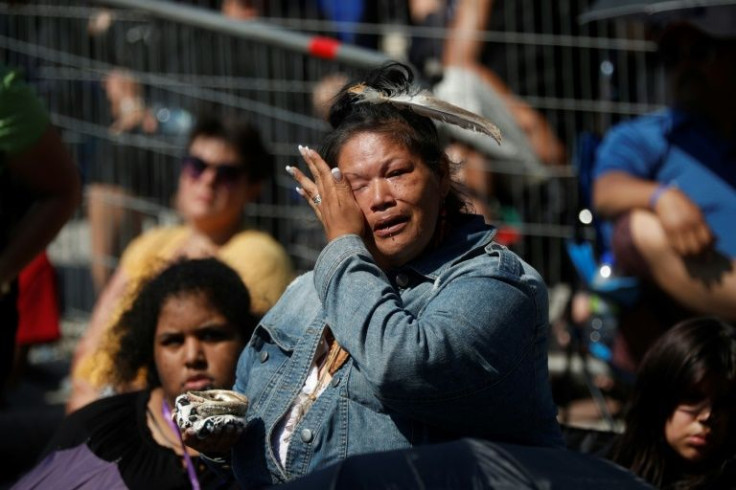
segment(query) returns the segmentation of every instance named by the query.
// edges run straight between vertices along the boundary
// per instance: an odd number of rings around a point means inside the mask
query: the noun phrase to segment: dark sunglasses
[[[199,179],[204,172],[209,168],[214,169],[216,175],[215,180],[215,184],[221,184],[232,185],[243,175],[245,168],[239,164],[222,164],[216,165],[210,164],[197,157],[189,155],[182,158],[182,172],[186,172],[189,176],[195,179]]]

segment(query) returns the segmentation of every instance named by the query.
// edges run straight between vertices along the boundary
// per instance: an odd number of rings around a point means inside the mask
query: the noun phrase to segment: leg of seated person
[[[487,85],[501,96],[514,120],[527,137],[536,156],[545,164],[554,165],[567,163],[566,151],[564,146],[558,138],[543,115],[513,93],[506,83],[491,70],[480,64],[474,64],[467,67],[476,72]]]
[[[633,243],[646,261],[654,282],[676,300],[687,307],[699,312],[716,315],[728,320],[736,320],[736,260],[723,258],[707,260],[684,258],[670,246],[663,228],[655,215],[647,211],[638,210],[631,213],[631,230]]]
[[[72,379],[72,390],[66,402],[65,411],[68,414],[77,410],[100,398],[100,390],[94,387],[92,384],[85,380],[80,378]]]
[[[614,364],[632,373],[654,341],[673,325],[696,314],[693,310],[686,308],[658,286],[650,270],[650,266],[634,244],[631,229],[631,213],[627,213],[616,221],[613,236],[612,247],[615,255],[618,270],[625,275],[638,277],[641,281],[639,289],[639,297],[636,303],[622,309],[619,324],[621,335],[617,337],[617,343],[614,347]]]
[[[446,147],[446,152],[453,162],[460,162],[457,178],[467,189],[469,205],[473,213],[482,215],[488,224],[498,220],[499,216],[494,216],[490,203],[495,200],[494,191],[494,175],[486,158],[479,152],[467,145],[459,142],[455,142]]]
[[[130,195],[121,187],[109,184],[90,184],[88,194],[88,205],[87,209],[90,228],[90,232],[92,259],[91,270],[95,288],[98,293],[103,290],[114,270],[114,260],[122,252],[129,241],[140,234],[142,229],[142,216],[140,212],[129,209],[124,201]]]

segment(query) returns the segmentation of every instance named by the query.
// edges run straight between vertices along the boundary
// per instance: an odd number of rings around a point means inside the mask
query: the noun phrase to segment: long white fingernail
[[[301,145],[298,145],[298,150],[303,156],[305,149],[305,147]]]
[[[296,189],[296,192],[302,196],[304,196],[304,190],[300,187],[298,186],[294,189]]]
[[[293,176],[294,174],[294,170],[291,166],[287,165],[286,167],[285,165],[285,170],[288,174]]]
[[[339,168],[336,167],[331,169],[331,172],[335,181],[339,182],[343,179],[342,174]]]

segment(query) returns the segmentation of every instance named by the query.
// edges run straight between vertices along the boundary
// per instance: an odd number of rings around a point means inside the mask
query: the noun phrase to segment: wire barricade
[[[85,261],[111,270],[126,242],[147,225],[170,221],[179,163],[194,116],[204,111],[242,117],[256,123],[276,157],[276,176],[259,201],[246,211],[254,225],[272,233],[286,246],[300,271],[311,267],[323,243],[321,228],[293,189],[291,178],[281,170],[285,165],[298,163],[297,144],[316,146],[328,127],[313,106],[313,91],[321,79],[334,72],[355,76],[390,58],[408,58],[412,43],[441,42],[448,33],[446,26],[424,25],[412,19],[405,2],[377,1],[370,5],[371,17],[354,22],[330,21],[314,2],[252,1],[264,15],[253,21],[230,20],[218,12],[219,2],[179,3],[162,1],[118,0],[87,2],[71,0],[45,0],[27,5],[0,4],[0,50],[5,64],[23,67],[27,77],[47,104],[54,124],[61,129],[76,158],[85,179],[87,208],[66,228],[54,248],[57,262],[82,267]],[[580,26],[575,19],[589,5],[587,0],[563,0],[552,3],[526,1],[502,3],[494,9],[489,30],[479,34],[485,46],[481,61],[498,73],[515,95],[543,115],[572,155],[579,134],[587,129],[602,132],[619,119],[654,110],[663,104],[664,82],[660,69],[652,63],[655,49],[642,28],[613,23]],[[577,218],[575,172],[567,165],[546,168],[544,181],[529,186],[522,170],[491,165],[494,173],[504,175],[504,203],[515,210],[512,227],[521,237],[512,245],[553,284],[569,280],[564,245]],[[119,127],[110,93],[110,79],[134,83],[154,119],[152,126]],[[94,239],[87,220],[92,210],[104,206],[118,207],[138,218],[119,221],[119,242],[102,254],[86,243]],[[90,298],[68,300],[84,310],[90,306]],[[335,39],[362,44],[382,51],[352,45]]]

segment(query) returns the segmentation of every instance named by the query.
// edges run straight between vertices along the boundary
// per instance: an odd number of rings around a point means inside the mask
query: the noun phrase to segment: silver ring
[[[315,194],[312,198],[312,202],[316,205],[319,205],[322,201],[322,199],[320,195],[319,194]]]

